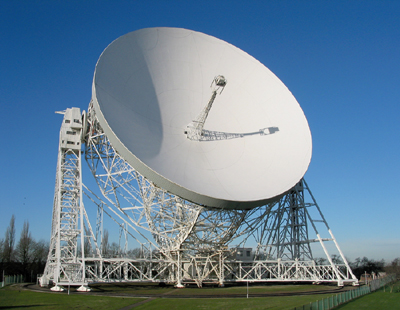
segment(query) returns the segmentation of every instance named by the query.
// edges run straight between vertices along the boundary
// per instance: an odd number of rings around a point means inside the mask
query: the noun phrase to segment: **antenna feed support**
[[[211,84],[211,88],[214,84],[213,91],[219,91],[217,90],[221,89],[220,94],[221,94],[223,90],[227,83],[227,82],[226,78],[222,75],[217,75],[219,76],[214,77],[214,79],[212,83]]]
[[[187,127],[187,130],[183,132],[186,134],[188,139],[196,141],[201,141],[203,136],[203,128],[209,112],[216,97],[219,89],[221,89],[220,94],[226,85],[227,81],[224,76],[220,75],[215,76],[210,86],[212,89],[212,94],[210,99],[208,103],[197,117],[197,118],[190,123]]]

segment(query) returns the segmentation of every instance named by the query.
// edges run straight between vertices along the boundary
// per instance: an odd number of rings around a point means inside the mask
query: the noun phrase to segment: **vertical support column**
[[[102,205],[98,205],[97,213],[96,230],[96,235],[97,245],[100,249],[100,253],[103,254],[103,207]]]
[[[219,287],[224,287],[224,254],[223,250],[220,250],[219,255]]]
[[[289,191],[279,202],[278,209],[274,211],[273,219],[274,223],[270,233],[272,235],[269,239],[271,243],[268,245],[276,248],[276,259],[293,260],[297,259],[302,261],[307,260],[312,260],[312,253],[309,241],[307,221],[307,213],[305,207],[303,186],[302,179],[298,184]]]
[[[181,259],[181,255],[180,250],[178,250],[176,251],[177,255],[177,273],[176,277],[177,281],[176,287],[179,288],[183,288],[184,286],[181,281],[182,281],[182,277],[181,264],[182,264]]]
[[[81,114],[79,108],[72,108],[58,113],[64,115],[63,121],[60,132],[59,150],[56,177],[56,184],[53,209],[52,230],[51,240],[49,252],[44,274],[41,280],[42,285],[47,285],[50,279],[57,285],[52,290],[60,291],[64,289],[59,285],[70,284],[85,285],[85,257],[84,244],[85,240],[84,229],[84,214],[82,196],[81,155],[81,140],[83,127]]]

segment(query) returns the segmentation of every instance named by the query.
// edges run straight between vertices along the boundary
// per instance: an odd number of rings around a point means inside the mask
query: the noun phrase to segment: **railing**
[[[3,287],[10,284],[21,283],[24,281],[23,275],[4,275],[2,283],[2,287]]]
[[[338,306],[354,299],[370,293],[379,289],[389,283],[396,281],[395,275],[390,275],[383,278],[373,280],[367,285],[351,290],[346,291],[342,293],[337,294],[324,299],[313,302],[306,305],[296,307],[292,310],[328,310],[333,309]]]

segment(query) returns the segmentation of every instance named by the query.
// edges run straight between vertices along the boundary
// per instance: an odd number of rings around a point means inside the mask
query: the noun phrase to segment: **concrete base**
[[[77,290],[77,291],[82,292],[90,292],[91,290],[88,286],[84,285],[80,286]]]
[[[47,277],[43,276],[39,278],[39,283],[40,287],[47,287],[49,285],[49,281]]]
[[[49,290],[59,292],[65,291],[65,289],[61,286],[56,285],[56,286],[53,287]]]

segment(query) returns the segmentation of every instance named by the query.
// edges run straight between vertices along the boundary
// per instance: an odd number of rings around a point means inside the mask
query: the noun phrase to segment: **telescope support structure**
[[[81,132],[83,128],[81,114],[79,108],[72,108],[62,112],[56,112],[64,115],[60,133],[59,147],[56,176],[56,182],[54,198],[52,222],[52,229],[49,252],[43,277],[41,279],[41,284],[47,284],[51,279],[56,285],[51,290],[59,291],[63,290],[62,285],[72,284],[81,286],[78,290],[83,291],[87,291],[87,282],[85,276],[85,245],[84,218],[86,214],[83,204],[82,199],[81,148]]]
[[[66,109],[60,133],[60,142],[55,191],[50,249],[41,285],[47,285],[51,280],[55,285],[54,290],[60,290],[63,285],[78,285],[82,291],[88,290],[88,284],[95,282],[163,282],[174,283],[178,288],[191,282],[200,287],[205,283],[212,282],[221,286],[230,282],[335,282],[339,285],[346,283],[358,284],[304,178],[278,201],[251,210],[228,210],[207,208],[185,200],[160,188],[140,174],[117,153],[104,133],[90,103],[87,118],[85,113],[81,116],[78,108]],[[85,144],[85,159],[97,183],[100,194],[82,184],[81,143]],[[83,193],[98,208],[95,234],[92,229],[82,201]],[[103,228],[105,217],[115,223],[119,234],[118,243],[109,244]],[[312,255],[317,244],[324,258],[318,260]],[[330,255],[332,249],[339,254]]]

